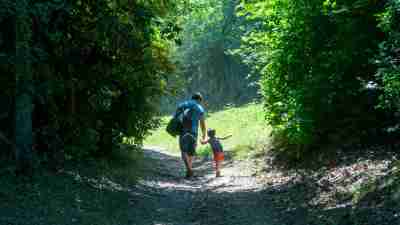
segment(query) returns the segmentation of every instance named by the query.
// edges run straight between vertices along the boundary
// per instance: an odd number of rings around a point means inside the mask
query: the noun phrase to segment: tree
[[[0,111],[0,146],[2,150],[0,156],[2,158],[8,159],[15,158],[15,108],[15,94],[16,96],[15,87],[16,83],[15,68],[16,42],[15,21],[15,13],[16,5],[15,1],[2,1],[0,4],[0,33],[3,35],[0,35],[0,70],[2,74],[0,77],[1,90],[0,88],[0,101],[2,104]]]
[[[239,47],[241,36],[245,31],[243,27],[243,18],[237,17],[235,13],[235,8],[239,1],[234,0],[212,1],[202,1],[189,1],[189,12],[185,15],[181,17],[182,37],[182,45],[177,49],[176,57],[179,61],[180,69],[186,82],[186,87],[183,95],[189,95],[193,92],[200,91],[205,94],[209,107],[218,107],[223,106],[229,103],[238,103],[250,101],[256,96],[257,87],[252,85],[258,77],[248,77],[249,69],[245,64],[241,62],[238,56],[232,54],[232,50]]]
[[[254,24],[253,29],[243,39],[242,51],[246,61],[250,62],[262,75],[261,82],[265,103],[267,121],[272,127],[275,136],[292,157],[298,158],[320,143],[335,143],[346,140],[356,141],[371,129],[380,129],[380,122],[376,118],[378,111],[367,101],[368,95],[366,82],[375,82],[376,66],[371,62],[378,50],[377,46],[384,36],[378,28],[375,15],[384,9],[384,2],[378,1],[331,1],[325,0],[305,1],[276,0],[272,1],[243,1],[239,7],[239,15],[246,16],[247,20]],[[257,58],[252,62],[251,57]],[[353,140],[347,138],[353,136]]]
[[[23,0],[16,3],[16,84],[16,95],[15,99],[16,103],[15,108],[15,134],[17,171],[25,172],[32,170],[32,143],[33,139],[32,126],[32,120],[33,104],[32,99],[33,91],[32,78],[31,56],[30,52],[31,46],[31,20],[28,10],[30,6],[28,0]]]
[[[39,155],[47,155],[51,157],[58,154],[77,159],[100,154],[108,154],[122,143],[122,137],[131,137],[138,146],[150,130],[158,125],[159,98],[167,92],[166,86],[168,77],[175,69],[175,64],[169,59],[170,51],[180,32],[175,29],[180,1],[164,0],[144,1],[140,0],[128,1],[104,0],[95,1],[37,0],[12,1],[6,0],[1,2],[0,13],[0,58],[5,62],[0,65],[0,71],[8,76],[1,76],[0,101],[6,105],[0,112],[0,121],[12,120],[15,115],[13,124],[0,124],[0,144],[12,145],[10,138],[14,136],[16,144],[16,158],[20,168],[27,168],[33,152]],[[9,113],[12,106],[15,113]]]

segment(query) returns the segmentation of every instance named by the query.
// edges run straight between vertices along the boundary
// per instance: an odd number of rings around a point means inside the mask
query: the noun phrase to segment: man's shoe
[[[187,169],[185,178],[188,179],[192,177],[193,177],[193,171],[189,170],[188,171]]]

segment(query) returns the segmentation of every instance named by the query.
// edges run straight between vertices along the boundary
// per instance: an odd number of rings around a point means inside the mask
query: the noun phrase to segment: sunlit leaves
[[[384,108],[400,111],[400,36],[400,1],[394,0],[389,2],[385,11],[377,15],[380,21],[379,26],[389,37],[379,45],[380,51],[375,62],[379,67],[376,77],[382,82],[384,92],[381,98],[380,106]]]
[[[243,0],[237,8],[238,15],[246,17],[247,21],[253,25],[242,39],[242,46],[240,50],[235,52],[243,57],[244,61],[262,75],[261,85],[264,96],[267,113],[266,117],[275,134],[285,140],[287,144],[304,145],[316,142],[324,130],[337,130],[339,122],[354,115],[342,111],[349,105],[354,108],[362,107],[349,100],[360,95],[361,84],[356,78],[370,79],[375,71],[373,66],[367,66],[377,49],[378,35],[377,24],[374,17],[382,8],[378,1],[361,0],[357,1],[345,1],[325,0],[303,1],[279,0],[265,1],[259,0],[247,1]],[[349,127],[342,127],[339,132],[344,132]]]

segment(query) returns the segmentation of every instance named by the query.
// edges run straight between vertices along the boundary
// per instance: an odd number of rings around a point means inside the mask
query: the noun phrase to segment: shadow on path
[[[223,170],[223,177],[215,178],[211,160],[204,158],[195,160],[194,167],[196,178],[189,180],[184,179],[183,165],[179,157],[170,155],[169,153],[152,149],[144,150],[146,165],[146,174],[139,184],[132,188],[130,196],[135,220],[133,224],[142,225],[351,225],[360,224],[363,220],[358,218],[360,210],[352,208],[348,205],[341,205],[331,208],[325,208],[312,202],[320,193],[320,186],[306,177],[300,177],[292,176],[278,182],[260,182],[254,172],[254,164],[250,161],[238,161],[226,160]],[[384,215],[378,215],[373,220],[362,223],[372,225],[381,220]],[[378,224],[398,224],[399,220],[391,216],[387,223]]]
[[[351,204],[351,198],[341,203],[333,203],[331,208],[318,202],[321,198],[332,199],[324,195],[328,193],[336,193],[337,188],[333,183],[321,186],[319,177],[305,174],[300,175],[290,171],[270,169],[259,174],[255,170],[255,160],[243,161],[235,161],[228,156],[223,168],[223,177],[215,178],[211,159],[199,158],[194,163],[196,178],[189,180],[184,179],[183,165],[180,158],[162,150],[146,149],[140,161],[145,165],[137,167],[138,174],[144,174],[137,184],[131,186],[120,180],[106,174],[99,176],[84,173],[78,169],[68,170],[55,174],[45,171],[41,174],[37,174],[36,183],[19,185],[16,179],[11,177],[0,179],[0,224],[27,225],[46,225],[50,224],[63,225],[79,224],[84,225],[395,225],[400,224],[400,207],[398,199],[373,205]],[[322,189],[332,189],[327,191]]]

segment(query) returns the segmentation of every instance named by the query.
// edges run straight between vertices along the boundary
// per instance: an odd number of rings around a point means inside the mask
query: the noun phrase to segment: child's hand
[[[230,134],[226,136],[218,139],[223,140],[224,140],[229,138],[233,136],[234,135]]]
[[[226,140],[228,138],[230,138],[234,135],[230,134],[226,136]]]
[[[202,140],[200,141],[202,145],[203,143],[203,145],[208,143],[208,141],[206,140]]]

